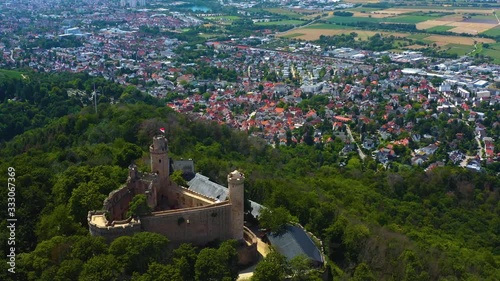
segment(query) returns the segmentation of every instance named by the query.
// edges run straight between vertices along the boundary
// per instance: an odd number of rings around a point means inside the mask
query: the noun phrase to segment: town
[[[156,98],[164,100],[166,105],[174,110],[229,126],[262,138],[272,145],[295,145],[299,143],[321,146],[330,145],[337,148],[339,166],[343,166],[353,154],[389,169],[404,165],[422,166],[427,169],[445,165],[457,165],[478,172],[488,169],[499,173],[500,149],[500,65],[475,55],[444,58],[429,55],[417,49],[408,49],[398,52],[389,50],[379,51],[326,44],[324,40],[301,40],[277,36],[283,30],[270,28],[265,24],[271,20],[267,14],[261,15],[251,10],[258,2],[229,3],[225,9],[237,9],[236,14],[244,18],[229,15],[224,11],[212,12],[210,7],[181,2],[170,3],[141,1],[84,1],[77,7],[62,2],[50,5],[43,1],[13,1],[1,3],[0,32],[0,67],[5,68],[29,68],[39,72],[83,72],[125,85],[130,85]],[[238,27],[244,26],[245,19],[251,19],[256,26],[263,24],[263,29],[235,31],[233,21],[243,21]],[[322,11],[351,8],[355,4],[324,1]],[[370,40],[388,40],[389,34],[375,34]],[[114,102],[105,98],[105,92],[98,88],[99,102]],[[300,9],[318,9],[317,4],[304,2]],[[236,34],[213,35],[221,28]]]

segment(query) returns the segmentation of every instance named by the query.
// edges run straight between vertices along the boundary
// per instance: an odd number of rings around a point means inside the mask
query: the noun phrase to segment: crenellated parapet
[[[121,236],[130,236],[134,234],[142,231],[141,227],[141,223],[139,219],[135,219],[130,217],[125,220],[118,221],[114,221],[110,222],[106,217],[106,211],[90,211],[87,218],[90,232],[92,236],[102,236],[109,242]]]

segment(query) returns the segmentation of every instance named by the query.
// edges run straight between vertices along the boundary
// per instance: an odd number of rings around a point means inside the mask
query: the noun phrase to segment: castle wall
[[[169,186],[169,188],[167,193],[169,205],[171,209],[189,208],[205,206],[213,204],[216,202],[215,200],[194,192],[188,189],[180,187],[176,185]]]
[[[124,217],[129,207],[129,202],[132,200],[133,194],[129,193],[128,182],[127,185],[121,187],[121,188],[110,193],[110,195],[105,199],[103,209],[109,212],[110,218],[112,220],[120,220],[125,219]]]
[[[116,221],[109,225],[106,219],[103,211],[91,211],[88,216],[89,228],[90,234],[94,236],[101,236],[105,238],[108,243],[119,237],[124,236],[131,236],[136,233],[141,232],[141,222],[129,219],[124,221]]]
[[[218,239],[223,241],[231,238],[231,204],[224,202],[211,206],[194,208],[186,210],[174,210],[163,212],[154,213],[150,216],[140,218],[142,225],[144,231],[154,232],[164,235],[174,243],[192,243],[196,245],[204,245],[209,242]]]
[[[111,192],[107,198],[105,199],[103,209],[109,212],[110,218],[112,220],[122,220],[127,218],[127,212],[129,208],[129,204],[135,195],[140,194],[145,194],[147,197],[148,205],[154,209],[156,207],[158,198],[157,197],[157,193],[158,185],[156,180],[147,180],[133,179],[129,178],[126,184],[117,190]]]
[[[238,263],[241,265],[249,265],[253,263],[258,260],[257,239],[256,235],[252,231],[246,227],[244,227],[243,232],[244,241],[241,241],[241,243],[238,247],[237,252],[238,250]]]

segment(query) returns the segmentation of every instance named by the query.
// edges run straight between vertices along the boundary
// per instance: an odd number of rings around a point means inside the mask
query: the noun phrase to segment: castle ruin
[[[230,239],[234,239],[246,246],[239,249],[240,260],[251,261],[256,254],[256,242],[255,235],[244,226],[244,175],[236,170],[228,175],[228,195],[223,198],[213,198],[196,192],[177,184],[170,179],[170,160],[168,156],[168,146],[166,136],[155,136],[150,147],[151,173],[140,173],[135,165],[129,166],[129,176],[124,186],[110,193],[105,200],[101,211],[90,211],[88,215],[88,224],[91,235],[102,236],[109,242],[121,236],[128,235],[143,231],[159,233],[166,236],[172,244],[189,243],[202,246],[213,241],[222,241]],[[144,194],[147,199],[147,204],[152,210],[151,214],[140,217],[127,216],[130,201],[138,194]]]

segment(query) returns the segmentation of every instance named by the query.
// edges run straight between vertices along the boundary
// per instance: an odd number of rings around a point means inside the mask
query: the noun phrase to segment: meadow
[[[272,25],[302,25],[306,23],[306,21],[296,20],[282,20],[280,21],[260,22],[255,23],[255,25],[261,25],[265,26]]]
[[[275,14],[286,16],[292,18],[299,18],[303,16],[301,14],[291,10],[280,8],[267,8],[262,10]]]
[[[429,20],[436,19],[436,17],[434,16],[411,15],[406,15],[408,16],[402,16],[387,18],[386,17],[383,21],[387,22],[400,23],[417,24],[415,23],[423,22]]]
[[[439,32],[450,31],[448,30],[455,28],[452,26],[446,26],[442,25],[440,26],[436,26],[426,29],[426,31],[431,32]]]
[[[237,20],[241,18],[238,16],[225,15],[223,16],[206,17],[205,18],[205,19],[212,20],[220,20],[225,21],[223,20],[232,21]]]
[[[442,49],[446,50],[447,53],[456,54],[459,56],[462,56],[474,51],[474,47],[469,45],[455,44],[447,44],[449,45],[445,45]]]
[[[491,29],[490,29],[481,33],[482,34],[492,36],[500,36],[500,27],[496,27]]]
[[[24,77],[20,73],[16,71],[6,70],[0,69],[0,80],[5,79],[20,79]]]

